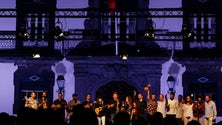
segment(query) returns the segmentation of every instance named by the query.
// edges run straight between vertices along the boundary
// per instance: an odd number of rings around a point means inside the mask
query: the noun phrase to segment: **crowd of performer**
[[[200,95],[196,100],[192,101],[191,95],[186,96],[183,100],[183,95],[179,95],[176,100],[174,92],[169,93],[169,100],[166,95],[162,94],[158,95],[160,100],[157,100],[156,94],[150,92],[150,85],[143,88],[146,92],[146,99],[144,98],[142,93],[138,93],[135,100],[132,96],[126,96],[124,100],[120,100],[118,92],[114,91],[112,95],[112,99],[108,102],[104,102],[102,97],[99,97],[94,101],[91,100],[91,94],[89,93],[85,95],[85,102],[79,102],[77,94],[73,94],[71,100],[67,101],[63,99],[62,93],[58,93],[58,97],[51,105],[47,97],[47,93],[45,92],[42,93],[42,98],[38,101],[36,100],[36,96],[34,92],[31,93],[30,97],[26,99],[25,107],[30,108],[37,110],[45,110],[50,109],[54,111],[59,112],[64,119],[64,124],[69,122],[71,116],[75,113],[73,109],[78,105],[82,105],[85,110],[89,110],[94,111],[97,116],[98,121],[98,125],[107,125],[107,122],[112,123],[116,114],[119,112],[127,112],[130,117],[130,124],[133,125],[138,118],[145,118],[149,121],[156,112],[161,113],[162,119],[166,118],[171,117],[177,120],[178,125],[187,125],[190,121],[194,120],[198,121],[202,125],[212,125],[215,120],[217,115],[217,111],[215,102],[211,100],[211,95],[205,95],[205,100]]]

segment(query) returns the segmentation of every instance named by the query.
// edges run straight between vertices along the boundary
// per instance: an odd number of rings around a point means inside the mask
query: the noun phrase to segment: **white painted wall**
[[[84,27],[84,22],[85,18],[61,18],[60,20],[63,24],[63,30],[67,31],[69,29],[83,29]],[[62,0],[57,0],[57,8],[84,8],[88,7],[88,0],[64,0],[66,1]]]
[[[182,23],[182,19],[180,18],[154,18],[152,19],[155,24],[155,28],[158,29],[166,29],[170,31],[181,31]],[[182,7],[182,0],[150,0],[150,3],[149,8],[178,8]]]
[[[72,95],[75,91],[75,86],[74,69],[74,65],[73,63],[69,61],[64,58],[63,60],[58,62],[55,66],[52,66],[52,70],[55,74],[55,81],[53,95],[53,100],[57,99],[58,89],[57,82],[56,84],[56,79],[58,75],[63,75],[65,79],[65,86],[64,99],[68,101],[69,100],[72,98]]]
[[[176,93],[175,94],[175,96],[176,100],[179,94],[180,96],[180,94],[183,95],[182,77],[183,73],[185,72],[186,68],[180,64],[176,62],[172,59],[171,59],[163,64],[162,65],[162,69],[161,84],[161,88],[160,93],[165,95],[169,89],[167,84],[167,80],[168,76],[172,75],[172,77],[173,75],[176,81],[175,88]],[[179,69],[178,73],[169,74],[169,71],[170,67],[173,63],[177,64],[179,68]],[[169,99],[169,96],[168,97]]]
[[[13,64],[15,63],[0,63],[0,70],[1,68],[0,73],[0,101],[1,99],[0,106],[0,112],[5,112],[11,115],[13,114],[13,110],[14,96],[14,82],[13,84],[14,77],[14,73],[17,69],[18,67]]]
[[[16,27],[16,19],[14,18],[0,18],[0,31],[4,30],[7,31],[14,31]],[[0,0],[0,7],[1,9],[6,8],[15,8],[16,6],[15,1],[17,0]]]

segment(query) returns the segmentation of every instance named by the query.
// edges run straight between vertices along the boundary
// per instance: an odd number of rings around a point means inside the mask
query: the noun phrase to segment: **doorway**
[[[112,95],[114,91],[118,92],[119,96],[119,99],[125,101],[125,97],[128,96],[132,96],[133,98],[136,91],[137,93],[137,91],[136,87],[133,86],[124,81],[112,81],[98,88],[98,90],[96,92],[96,98],[98,97],[102,97],[105,103],[110,102],[108,101],[112,100]]]

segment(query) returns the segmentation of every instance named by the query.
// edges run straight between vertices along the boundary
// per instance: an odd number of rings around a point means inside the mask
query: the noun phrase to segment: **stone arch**
[[[46,91],[47,91],[47,95],[49,99],[50,102],[53,102],[53,95],[54,77],[55,79],[54,73],[50,70],[51,66],[51,64],[50,63],[46,65],[45,63],[40,64],[34,63],[32,64],[28,62],[24,63],[18,64],[18,69],[15,71],[14,76],[14,80],[15,92],[13,109],[13,113],[16,114],[24,105],[25,100],[24,99],[25,93],[28,93],[32,91],[37,92],[37,97],[40,97],[41,96],[41,92]]]
[[[103,98],[105,102],[107,102],[112,99],[112,94],[115,90],[116,91],[120,94],[119,95],[120,100],[124,100],[125,102],[125,97],[129,95],[133,97],[134,97],[134,92],[137,92],[137,88],[134,86],[130,84],[125,81],[111,81],[99,87],[96,91],[96,97],[100,96],[101,97]]]
[[[187,83],[185,84],[184,85],[184,96],[191,95],[192,95],[194,100],[199,96],[203,97],[207,94],[209,94],[211,95],[213,100],[216,101],[217,95],[217,91],[215,91],[217,88],[217,82],[213,80],[213,78],[209,75],[211,74],[201,74],[185,73],[184,75],[184,79],[186,78],[190,80],[188,81],[185,80],[183,81]]]

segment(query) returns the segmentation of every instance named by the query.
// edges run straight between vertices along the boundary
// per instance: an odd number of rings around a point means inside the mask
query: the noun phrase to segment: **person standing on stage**
[[[91,94],[89,93],[88,92],[85,96],[85,101],[83,102],[82,103],[85,109],[90,110],[94,111],[93,110],[93,101],[91,99]]]
[[[212,101],[210,95],[206,95],[205,98],[205,112],[204,125],[211,125],[214,123],[212,122],[216,120],[217,112],[216,105],[214,101]]]
[[[23,106],[28,108],[37,110],[38,108],[38,101],[36,99],[36,93],[35,92],[31,92],[30,97],[29,98],[25,97],[26,103],[25,101],[25,106]]]
[[[182,120],[184,121],[184,125],[185,125],[189,124],[187,123],[193,120],[193,105],[191,99],[191,98],[192,97],[188,96],[187,95],[185,103],[183,104],[182,111]]]
[[[184,123],[182,120],[182,110],[184,103],[183,96],[182,95],[178,95],[177,106],[177,110],[176,108],[177,114],[176,112],[176,117],[178,124],[179,125],[183,125]]]
[[[148,115],[153,115],[156,111],[157,113],[157,107],[156,94],[152,94],[150,98],[150,85],[151,87],[150,83],[148,86],[147,93],[147,111]]]
[[[72,94],[72,99],[70,100],[69,101],[67,105],[66,119],[67,121],[72,114],[73,114],[73,110],[74,106],[79,105],[77,104],[81,104],[81,103],[77,98],[77,94]]]
[[[175,94],[173,93],[175,92],[171,92],[170,95],[170,99],[167,100],[167,109],[168,109],[166,117],[172,117],[176,118],[177,109],[178,101],[174,99]]]
[[[58,93],[58,98],[55,100],[54,101],[52,105],[51,106],[52,110],[53,108],[55,119],[55,123],[59,124],[60,125],[66,124],[64,123],[66,122],[65,115],[65,111],[67,107],[67,103],[66,100],[63,99],[63,95],[62,93]]]
[[[98,97],[96,100],[95,105],[94,103],[95,107],[95,111],[97,116],[98,124],[99,125],[105,125],[106,117],[106,105],[104,105],[104,101],[103,101],[102,97]]]
[[[110,120],[113,124],[114,121],[113,121],[116,114],[120,111],[121,107],[121,102],[119,98],[118,92],[115,91],[115,93],[114,91],[112,97],[114,98],[111,100],[107,106],[107,109],[110,111],[107,111],[111,114],[110,115],[109,118],[110,116]]]
[[[133,101],[131,96],[126,96],[125,100],[125,104],[124,108],[125,110],[124,111],[128,112],[130,116],[132,114],[133,102]]]
[[[204,114],[204,108],[205,110],[204,103],[203,104],[202,99],[200,95],[197,99],[198,100],[194,102],[193,106],[193,110],[194,120],[197,120],[200,124],[201,125],[202,125],[202,118]]]
[[[165,95],[161,94],[159,96],[159,101],[157,101],[157,112],[160,112],[162,115],[164,119],[166,116],[166,101],[164,100],[164,96]]]
[[[49,109],[50,107],[50,103],[47,97],[47,93],[45,91],[41,93],[43,94],[42,95],[40,100],[39,101],[38,105],[38,109],[45,110]]]
[[[145,116],[145,111],[147,108],[147,103],[143,98],[143,97],[142,93],[138,93],[137,98],[138,96],[138,100],[136,101],[137,105],[136,103],[138,109],[137,114],[137,115],[144,116]]]

